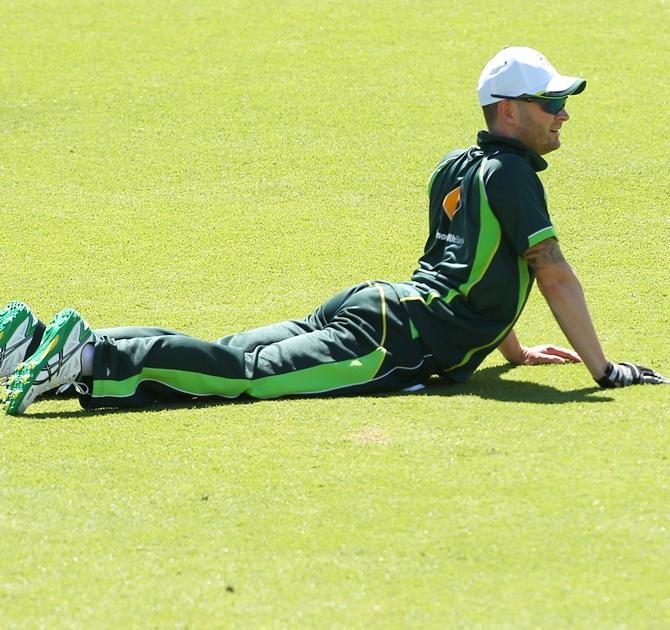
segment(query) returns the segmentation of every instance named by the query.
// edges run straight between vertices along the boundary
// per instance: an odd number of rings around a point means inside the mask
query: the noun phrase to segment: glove
[[[599,379],[595,379],[599,386],[603,388],[612,388],[623,387],[636,384],[659,384],[663,383],[670,384],[670,380],[657,372],[649,368],[631,363],[618,363],[608,362],[605,374]]]

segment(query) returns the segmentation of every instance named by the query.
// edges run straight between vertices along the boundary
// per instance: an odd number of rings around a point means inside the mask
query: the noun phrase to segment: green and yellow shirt
[[[406,298],[409,314],[418,334],[433,353],[447,377],[458,382],[465,380],[507,335],[522,311],[533,283],[534,277],[522,254],[536,243],[556,236],[549,216],[544,189],[536,173],[545,169],[547,164],[540,156],[518,141],[481,131],[478,135],[478,146],[452,152],[442,159],[431,176],[429,187],[429,235],[419,265],[412,278],[412,285],[419,294]]]

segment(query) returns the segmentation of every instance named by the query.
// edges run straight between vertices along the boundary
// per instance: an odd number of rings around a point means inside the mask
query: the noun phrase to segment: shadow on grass
[[[538,404],[560,404],[574,402],[597,403],[611,402],[613,398],[603,394],[603,390],[596,385],[580,389],[564,391],[549,385],[526,381],[507,380],[500,377],[506,373],[515,369],[515,365],[508,365],[489,367],[479,370],[464,384],[450,384],[438,379],[430,383],[426,389],[418,393],[431,396],[467,395],[507,402],[526,402]]]
[[[203,409],[216,406],[247,405],[254,404],[260,401],[250,398],[222,399],[218,397],[188,400],[181,402],[166,403],[162,404],[158,403],[151,404],[141,408],[105,408],[87,409],[83,408],[72,411],[48,412],[28,412],[24,418],[34,420],[77,419],[84,419],[95,416],[125,414],[139,414],[177,409]],[[19,416],[15,418],[19,420],[24,416]]]
[[[516,367],[511,365],[505,365],[484,368],[476,372],[465,384],[451,384],[439,379],[432,380],[425,389],[415,393],[397,392],[384,392],[362,395],[366,397],[394,398],[419,395],[428,396],[475,396],[485,399],[516,403],[525,402],[539,404],[561,404],[574,402],[597,403],[611,402],[613,398],[606,396],[601,388],[593,386],[576,390],[563,391],[549,385],[525,381],[513,381],[500,378]],[[127,408],[84,409],[72,411],[29,413],[29,419],[85,419],[92,416],[135,413],[139,414],[143,413],[174,409],[195,409],[226,405],[242,405],[257,404],[257,400],[246,398],[223,400],[219,398],[211,398],[163,404],[154,404],[141,409]],[[314,396],[295,396],[291,399],[304,399],[315,400]]]

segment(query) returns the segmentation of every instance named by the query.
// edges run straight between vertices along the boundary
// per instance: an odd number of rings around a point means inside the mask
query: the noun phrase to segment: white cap
[[[538,96],[562,97],[572,94],[578,94],[584,90],[587,81],[577,77],[561,75],[539,51],[526,47],[509,47],[503,49],[486,64],[479,78],[478,89],[479,103],[483,106],[503,100],[503,97]]]

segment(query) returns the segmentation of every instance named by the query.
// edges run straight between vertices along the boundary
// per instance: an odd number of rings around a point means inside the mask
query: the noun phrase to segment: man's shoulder
[[[461,148],[455,149],[442,156],[436,165],[436,169],[439,169],[443,167],[447,164],[458,160],[466,155],[476,147],[470,147],[468,148]]]
[[[484,161],[480,173],[480,177],[488,200],[492,207],[500,209],[506,208],[519,210],[529,205],[546,207],[546,197],[543,185],[537,173],[531,164],[521,155],[510,152],[504,151],[499,153],[488,155]]]
[[[491,152],[486,155],[482,165],[482,178],[485,184],[501,183],[508,187],[514,185],[515,182],[522,182],[526,184],[531,181],[540,183],[540,181],[536,171],[525,157],[515,152],[502,150],[496,151]]]
[[[459,149],[453,150],[442,157],[434,169],[430,177],[428,185],[428,195],[431,196],[435,182],[439,180],[444,185],[448,185],[448,181],[459,177],[459,175],[470,161],[472,152],[477,151],[481,154],[481,150],[476,147],[472,147],[465,149]]]

